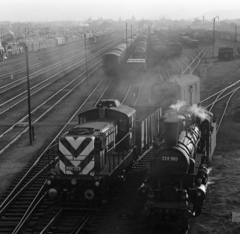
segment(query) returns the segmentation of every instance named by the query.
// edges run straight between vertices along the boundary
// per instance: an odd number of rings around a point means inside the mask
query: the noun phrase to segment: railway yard
[[[24,56],[0,63],[0,159],[0,233],[94,233],[99,234],[112,233],[116,234],[177,233],[199,234],[240,233],[239,223],[232,222],[233,212],[239,213],[240,208],[239,189],[240,183],[238,179],[239,175],[240,145],[239,135],[240,127],[240,97],[239,93],[240,61],[238,55],[231,61],[217,61],[217,49],[229,43],[223,40],[217,40],[215,46],[215,54],[212,58],[212,46],[201,42],[195,48],[181,44],[181,53],[167,58],[167,53],[156,39],[145,32],[142,36],[129,38],[127,42],[117,35],[110,35],[106,38],[88,46],[85,53],[83,40],[77,41],[58,47],[29,54],[30,91],[31,95],[31,119],[29,120],[27,88],[26,65]],[[169,98],[153,95],[153,89],[176,76],[176,81],[187,75],[200,78],[200,87],[191,86],[191,92],[200,92],[200,104],[216,116],[216,124],[217,144],[213,155],[208,164],[207,195],[200,216],[191,219],[188,230],[171,229],[156,226],[156,216],[143,218],[142,211],[145,198],[139,195],[139,189],[145,179],[146,170],[155,153],[153,138],[161,137],[159,125],[159,115],[165,112],[162,106],[176,103],[168,103]],[[61,205],[48,198],[53,181],[49,179],[49,168],[60,164],[61,160],[57,163],[55,147],[62,134],[80,122],[79,112],[84,113],[91,108],[95,108],[104,99],[117,99],[123,105],[136,109],[136,122],[141,120],[141,134],[144,140],[140,148],[123,150],[123,154],[134,154],[134,150],[139,150],[139,158],[134,158],[132,168],[125,174],[117,174],[124,180],[111,184],[111,195],[107,202],[98,207],[93,206],[87,202],[77,205],[73,202]],[[120,53],[121,62],[118,75],[109,65],[116,53]],[[135,64],[127,63],[127,58],[135,59],[134,55],[144,55],[144,64]],[[113,152],[114,162],[109,161],[109,175],[122,165],[119,161],[115,169],[115,152]],[[193,98],[184,92],[183,96],[190,106],[196,104]],[[88,189],[85,193],[85,200],[91,200],[94,195]],[[32,142],[30,146],[29,121],[32,125],[31,137]],[[142,129],[151,129],[151,136]],[[130,156],[124,155],[124,160],[130,160]],[[86,65],[86,53],[88,61]]]

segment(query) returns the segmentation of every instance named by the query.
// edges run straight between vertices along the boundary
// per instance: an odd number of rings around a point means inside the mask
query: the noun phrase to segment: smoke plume
[[[186,102],[181,100],[177,100],[177,103],[175,104],[173,104],[169,107],[177,111],[179,111],[180,108],[186,105]]]
[[[200,106],[196,105],[198,104],[194,104],[194,105],[189,107],[186,103],[185,101],[179,100],[178,100],[176,104],[173,104],[169,107],[177,111],[179,111],[181,108],[184,112],[185,110],[190,112],[194,114],[203,120],[207,118],[208,114],[207,116],[207,111],[204,107]]]
[[[207,116],[207,111],[204,107],[200,106],[197,106],[197,104],[192,105],[194,106],[189,107],[188,111],[192,112],[193,113],[197,116],[201,118],[201,120],[202,120],[206,119],[208,115]]]

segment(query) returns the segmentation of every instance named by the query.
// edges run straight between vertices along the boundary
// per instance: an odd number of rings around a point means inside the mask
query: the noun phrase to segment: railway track
[[[54,204],[52,204],[45,200],[45,191],[40,189],[46,182],[46,176],[45,171],[39,172],[34,172],[33,175],[40,174],[45,175],[39,182],[40,187],[30,187],[29,191],[35,191],[35,195],[29,199],[32,201],[36,198],[36,201],[30,204],[26,202],[27,199],[18,200],[11,208],[0,206],[0,214],[1,216],[0,221],[1,227],[3,223],[4,229],[0,230],[1,233],[10,233],[9,230],[13,230],[15,228],[13,232],[14,233],[24,230],[24,233],[62,233],[59,231],[64,230],[68,233],[78,233],[83,232],[88,230],[86,225],[94,226],[91,219],[95,220],[99,217],[94,213],[100,210],[94,210],[91,213],[91,209],[87,209],[85,212],[86,206],[79,209],[69,209],[61,208],[63,209],[54,210],[52,216],[48,216],[48,220],[45,219],[46,208]],[[137,174],[141,177],[140,174],[145,170],[147,163],[153,155],[153,150],[151,149],[145,152],[147,153],[141,157],[135,164],[134,170],[130,172],[127,176],[126,183],[122,186],[120,190],[124,190],[125,187],[127,192],[132,186],[136,186]],[[70,227],[60,226],[65,224],[60,220],[68,220],[67,217],[68,217],[75,222],[71,215],[79,217],[82,221],[72,224]],[[10,205],[18,199],[14,191],[10,196],[10,198],[4,203]],[[28,197],[28,195],[23,189],[22,191],[18,188],[17,190],[21,191],[19,195],[25,193],[24,198]],[[36,184],[35,181],[36,178],[32,181],[27,178],[31,183],[21,182],[22,183],[26,183],[27,187],[32,183]],[[13,209],[18,206],[15,204],[21,204],[22,207],[18,209]],[[44,168],[46,164],[44,163],[38,168]],[[130,85],[127,93],[130,93],[131,87]],[[20,210],[24,210],[26,213],[20,213]],[[79,111],[84,106],[80,106],[78,110]],[[69,120],[69,124],[74,118],[74,117]],[[11,223],[11,218],[15,221]],[[107,87],[103,88],[106,92]],[[27,203],[26,207],[22,204]],[[87,100],[92,99],[89,96]],[[24,217],[24,219],[20,219],[19,217]],[[13,214],[17,214],[17,217],[13,215]],[[28,210],[28,207],[33,208]],[[139,88],[139,94],[141,89]],[[35,168],[37,164],[34,164]],[[36,195],[36,190],[38,192]],[[50,147],[47,148],[50,150]],[[46,153],[49,154],[49,151]]]
[[[199,53],[198,51],[194,58],[193,55],[190,56],[191,60],[191,62],[186,62],[182,59],[181,58],[175,59],[174,57],[174,60],[177,64],[181,70],[182,71],[178,74],[187,74],[187,71],[189,71],[189,74],[192,74],[200,63],[207,52],[207,50],[201,50]],[[171,76],[171,75],[166,66],[167,65],[158,66],[158,69],[160,81],[164,80],[168,80]]]
[[[61,46],[52,47],[46,48],[48,49],[39,50],[36,52],[29,52],[29,60],[31,60],[33,62],[39,62],[39,57],[44,58],[50,56],[50,57],[56,55],[56,53],[60,53],[60,54],[65,51],[74,49],[76,46],[83,45],[84,43],[84,41],[80,39],[79,41],[75,41]],[[12,67],[16,65],[20,66],[21,65],[25,66],[25,55],[24,53],[19,56],[20,57],[15,57],[10,59],[4,60],[4,61],[0,63],[0,69],[1,73],[12,68]]]
[[[85,62],[85,53],[83,50],[81,53],[77,53],[77,54],[70,57],[64,58],[65,59],[59,61],[59,60],[55,63],[53,64],[49,63],[47,67],[46,66],[38,67],[38,69],[31,72],[31,69],[30,72],[30,80],[34,80],[34,78],[39,78],[40,75],[44,75],[46,73],[47,76],[51,75],[49,72],[53,71],[52,76],[57,70],[59,73],[59,67],[64,73],[64,70],[70,67],[73,69],[73,68],[77,68],[81,63]],[[9,82],[0,86],[0,93],[2,94],[6,94],[10,90],[13,88],[19,87],[19,85],[24,84],[25,84],[27,77],[24,75],[23,77],[22,75],[18,78],[13,80],[9,79],[8,80]],[[104,44],[105,45],[98,45],[95,49],[99,50],[100,52],[103,46],[106,50],[110,48],[116,44],[116,41],[112,41],[109,45],[109,42]],[[90,55],[90,57],[93,57],[95,53]],[[25,72],[26,68],[23,68],[24,72]],[[45,75],[42,79],[46,79]],[[71,66],[69,64],[75,64]]]
[[[201,104],[205,106],[205,108],[214,113],[219,113],[222,109],[222,113],[218,116],[217,125],[217,132],[219,131],[222,121],[226,114],[228,108],[234,95],[238,92],[239,92],[240,86],[239,87],[240,81],[239,79],[238,81],[237,81],[223,89],[213,94],[207,98],[201,101]],[[224,109],[222,106],[223,102],[225,104]],[[218,106],[221,105],[220,107]]]
[[[34,67],[38,69],[42,67],[43,68],[52,64],[59,62],[59,61],[68,59],[75,56],[79,56],[79,54],[84,53],[84,42],[82,41],[77,41],[77,42],[56,47],[50,48],[46,51],[40,51],[36,54],[31,54],[30,52],[29,59],[29,69],[35,71]],[[25,56],[22,56],[22,57],[13,61],[5,61],[0,68],[0,79],[7,78],[11,76],[15,79],[19,78],[19,73],[25,72],[26,68],[25,61]],[[87,53],[91,53],[91,51],[104,44],[103,42],[100,42],[93,46],[93,47],[88,45],[87,48]],[[108,43],[111,43],[111,41],[116,41],[117,38],[113,37],[115,38],[110,38]],[[8,79],[9,83],[12,80]]]
[[[23,226],[35,210],[44,199],[46,195],[45,190],[44,191],[47,175],[46,169],[48,168],[49,159],[48,156],[51,150],[51,145],[53,145],[56,138],[63,132],[68,128],[68,125],[72,120],[79,112],[79,111],[86,103],[101,84],[100,82],[82,104],[77,110],[74,114],[61,129],[58,133],[56,137],[50,142],[46,140],[45,145],[41,148],[42,153],[34,158],[35,162],[30,162],[29,166],[22,173],[8,192],[8,195],[4,196],[0,208],[0,214],[1,218],[0,223],[0,233],[13,233]],[[40,212],[39,216],[43,215],[44,212]],[[21,204],[19,209],[18,204]]]
[[[77,54],[81,52],[79,51],[84,51],[84,45],[82,42],[78,43],[79,44],[75,43],[70,45],[59,46],[51,50],[48,50],[48,54],[44,51],[43,51],[34,55],[30,53],[29,58],[28,56],[29,63],[29,67],[30,71],[35,71],[40,68],[52,64],[56,63],[61,60],[72,57],[73,55],[77,56]],[[22,73],[25,72],[26,68],[25,55],[20,59],[16,60],[11,62],[11,61],[5,63],[0,69],[1,75],[0,74],[0,79],[5,79],[4,83],[9,83],[12,79],[8,79],[11,75],[14,80],[19,78]],[[90,49],[87,50],[90,51]]]
[[[32,93],[31,95],[40,95],[41,98],[37,97],[37,99],[33,102],[32,100],[32,112],[31,110],[32,123],[33,125],[40,121],[45,116],[50,114],[52,109],[57,105],[65,98],[71,94],[78,86],[83,84],[86,79],[86,77],[81,80],[79,79],[85,74],[85,70],[81,75],[73,75],[76,77],[71,77],[67,78],[66,75],[61,72],[38,84],[31,89]],[[24,134],[26,132],[29,130],[27,125],[28,119],[27,111],[25,107],[25,115],[22,116],[22,111],[15,115],[16,110],[16,106],[24,110],[25,105],[24,100],[26,102],[25,91],[12,98],[1,104],[1,110],[0,115],[5,116],[11,124],[7,125],[2,125],[0,135],[1,140],[0,147],[0,154],[2,153]],[[90,75],[99,68],[101,67],[101,59],[100,59],[90,67],[89,74]],[[97,56],[104,51],[110,47],[108,47],[101,50],[95,54],[89,57],[89,59],[93,59]],[[53,90],[51,91],[52,95],[45,96],[44,94],[49,86]],[[64,72],[68,73],[72,70],[74,66],[78,66],[80,64],[76,64],[72,65]],[[60,87],[58,79],[62,82]],[[11,119],[8,117],[11,116]]]
[[[46,173],[47,165],[49,161],[48,156],[51,150],[51,145],[53,145],[54,141],[49,143],[45,143],[49,145],[42,150],[43,152],[33,164],[31,163],[24,171],[16,181],[13,189],[8,192],[10,193],[3,198],[6,198],[2,202],[0,208],[0,217],[1,215],[0,224],[0,233],[17,233],[21,230],[26,228],[26,223],[32,216],[35,221],[31,221],[30,228],[27,224],[27,233],[33,233],[31,227],[35,227],[36,221],[40,219],[45,214],[44,207],[45,209],[51,205],[49,202],[45,203],[44,202],[46,195],[44,189],[46,182]],[[73,116],[69,119],[65,125],[57,135],[55,139],[63,132],[68,125],[75,117],[79,111],[88,100],[90,100],[92,94],[96,91],[100,84],[99,84],[78,109]],[[46,228],[52,231],[53,230],[52,225],[56,222],[51,222],[51,224],[46,224],[43,230]],[[21,204],[20,208],[16,208],[17,204]],[[81,229],[81,223],[76,226]],[[60,219],[52,217],[55,221]],[[108,81],[109,85],[110,85],[112,81]],[[107,90],[106,84],[104,90]],[[82,208],[80,209],[85,209],[86,207]]]

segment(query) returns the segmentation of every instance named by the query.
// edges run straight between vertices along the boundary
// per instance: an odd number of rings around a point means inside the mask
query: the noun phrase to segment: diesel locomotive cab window
[[[81,124],[86,123],[84,122],[88,122],[87,121],[86,117],[80,117],[79,122]]]
[[[126,131],[127,127],[126,124],[127,126],[127,122],[126,118],[121,119],[123,118],[121,118],[119,122],[119,126],[120,124],[119,129],[121,131]]]

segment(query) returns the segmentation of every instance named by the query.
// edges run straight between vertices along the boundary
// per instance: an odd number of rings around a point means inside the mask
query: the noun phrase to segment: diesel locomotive
[[[182,107],[178,110],[173,110],[169,111],[161,118],[160,123],[163,132],[159,147],[155,151],[153,159],[151,160],[147,169],[146,175],[143,185],[139,188],[139,192],[144,198],[145,203],[142,212],[143,217],[157,217],[158,224],[173,226],[174,225],[184,231],[188,229],[189,220],[200,215],[204,201],[206,197],[208,176],[210,169],[209,165],[216,145],[216,120],[212,113],[201,109],[195,105],[195,109],[193,108]]]
[[[158,140],[160,128],[159,122],[161,115],[161,107],[131,107],[121,104],[118,100],[108,99],[103,99],[93,108],[81,112],[78,117],[78,125],[68,131],[60,137],[56,145],[54,152],[54,147],[50,154],[50,160],[56,162],[51,165],[47,182],[47,189],[49,197],[57,202],[70,203],[78,203],[82,202],[94,204],[98,204],[107,200],[109,196],[111,186],[116,182],[123,179],[135,161],[142,152],[148,150],[153,143]]]

